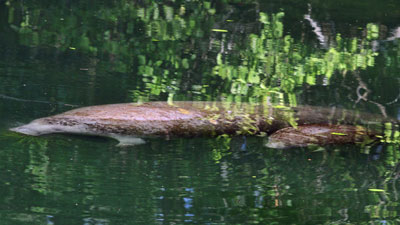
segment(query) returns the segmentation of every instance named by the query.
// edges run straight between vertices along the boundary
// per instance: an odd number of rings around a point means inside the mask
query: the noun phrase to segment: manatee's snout
[[[28,125],[24,125],[19,127],[11,128],[10,131],[14,131],[15,132],[24,134],[28,135],[37,136],[42,134],[41,132],[33,128],[28,124]]]
[[[45,124],[42,123],[42,121],[35,120],[28,124],[13,128],[10,129],[10,132],[11,131],[27,135],[38,136],[40,135],[49,133],[49,126]]]

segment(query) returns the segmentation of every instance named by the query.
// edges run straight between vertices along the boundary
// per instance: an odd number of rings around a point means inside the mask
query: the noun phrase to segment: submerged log
[[[363,125],[366,130],[387,121],[379,116],[371,114],[363,114],[352,111],[341,109],[306,106],[292,108],[265,104],[237,103],[211,102],[174,102],[170,105],[166,102],[149,102],[147,103],[128,103],[83,107],[52,116],[37,119],[26,125],[10,129],[13,131],[29,135],[38,135],[54,133],[67,133],[110,137],[119,140],[121,145],[130,145],[143,143],[142,137],[184,137],[215,136],[223,134],[234,135],[244,135],[271,134],[276,131],[296,124],[300,126],[305,125],[328,125],[332,124],[351,125]],[[331,127],[332,132],[336,129],[341,129],[341,127]],[[340,141],[329,141],[334,144]],[[302,132],[307,132],[304,128]]]

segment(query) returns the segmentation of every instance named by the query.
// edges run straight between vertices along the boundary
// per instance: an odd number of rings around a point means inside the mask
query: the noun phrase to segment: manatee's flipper
[[[143,144],[146,142],[142,139],[137,137],[123,135],[113,134],[108,135],[108,136],[115,139],[119,141],[119,142],[116,146],[120,147],[133,146]]]
[[[275,132],[270,136],[268,140],[267,147],[272,148],[282,148],[305,147],[312,145],[316,145],[320,146],[327,145],[352,144],[357,143],[364,143],[369,142],[376,138],[374,133],[365,129],[365,128],[359,126],[341,125],[303,125],[296,128],[292,127],[284,128]]]

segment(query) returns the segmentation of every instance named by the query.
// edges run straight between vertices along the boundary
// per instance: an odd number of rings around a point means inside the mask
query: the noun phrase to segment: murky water
[[[330,107],[341,107],[399,118],[400,50],[398,37],[400,5],[397,1],[365,1],[361,2],[335,1],[314,2],[310,1],[239,1],[204,2],[194,1],[171,1],[165,4],[149,1],[121,1],[109,4],[65,1],[34,3],[23,1],[0,1],[0,224],[290,224],[399,224],[398,185],[400,155],[397,133],[385,133],[389,143],[368,146],[331,146],[323,148],[303,148],[278,150],[265,147],[266,137],[231,137],[180,139],[147,139],[144,145],[122,148],[116,147],[117,142],[111,139],[70,135],[55,135],[29,137],[9,132],[8,128],[26,123],[36,118],[51,115],[82,106],[137,101],[193,100],[254,102],[267,101],[292,105],[306,104]]]

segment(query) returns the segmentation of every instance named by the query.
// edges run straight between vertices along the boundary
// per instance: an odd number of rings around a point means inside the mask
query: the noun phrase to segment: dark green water
[[[100,138],[65,135],[51,135],[40,137],[28,137],[9,132],[8,128],[20,125],[40,117],[52,115],[81,106],[138,101],[193,100],[251,102],[269,101],[278,104],[339,107],[400,118],[400,76],[400,3],[394,0],[380,1],[238,1],[232,0],[207,2],[203,1],[121,1],[104,3],[84,1],[0,1],[0,224],[245,224],[400,224],[399,185],[400,168],[399,132],[387,130],[385,143],[369,146],[330,146],[322,149],[308,148],[278,150],[265,147],[266,137],[231,137],[184,139],[149,139],[145,145],[118,149],[114,140]]]

